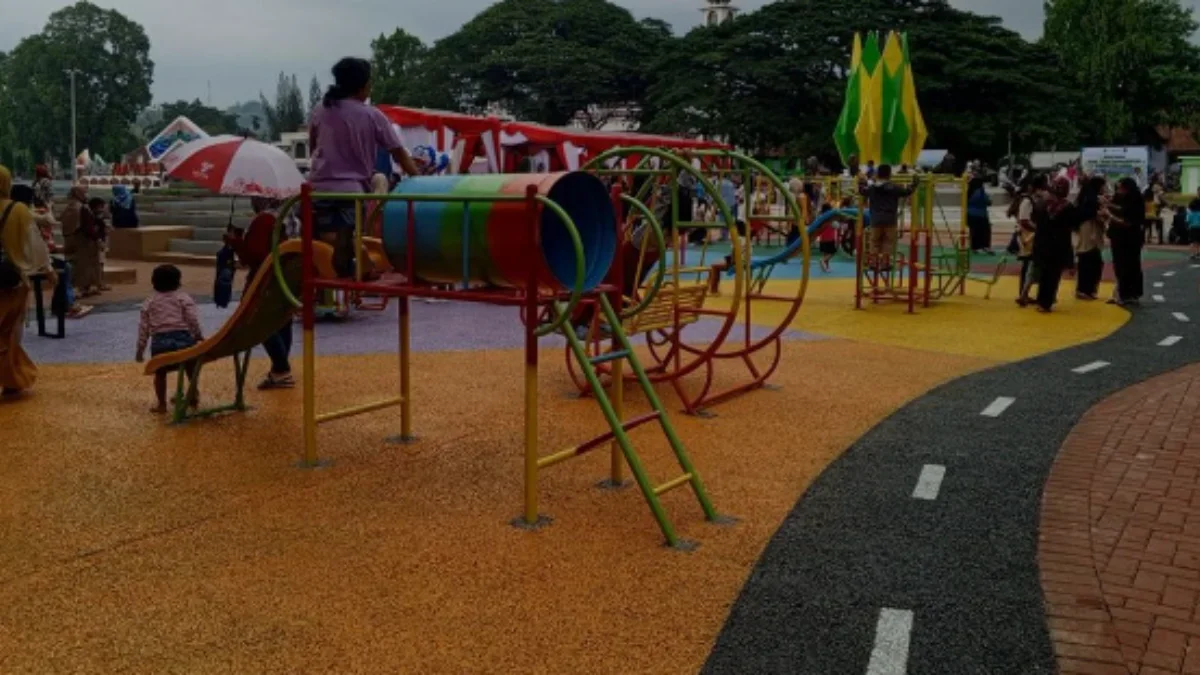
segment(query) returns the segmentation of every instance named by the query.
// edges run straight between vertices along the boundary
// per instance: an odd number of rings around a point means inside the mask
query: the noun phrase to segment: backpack
[[[0,219],[0,290],[10,290],[18,288],[23,282],[22,274],[5,249],[3,243],[2,233],[16,202],[11,200]]]
[[[216,275],[214,280],[213,301],[218,308],[227,308],[232,299],[234,278],[236,273],[236,262],[234,250],[230,246],[226,245],[218,252],[216,266]]]

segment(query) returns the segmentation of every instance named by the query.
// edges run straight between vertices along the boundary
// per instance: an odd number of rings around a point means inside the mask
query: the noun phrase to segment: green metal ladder
[[[660,495],[688,484],[691,488],[709,522],[729,522],[716,512],[707,494],[700,476],[666,414],[664,407],[639,361],[616,313],[606,294],[598,295],[597,302],[612,333],[615,349],[594,357],[589,356],[584,343],[568,324],[562,331],[612,431],[574,448],[543,459],[547,466],[570,456],[577,456],[613,440],[617,443],[664,536],[668,546],[684,549],[695,548],[695,543],[679,539],[661,503]],[[657,485],[653,483],[628,436],[628,431],[652,421],[658,421],[684,474]],[[629,364],[652,409],[650,413],[626,420],[620,420],[612,402],[596,371],[596,365],[622,360]],[[553,313],[558,316],[566,309],[560,302],[553,305]],[[614,378],[613,387],[621,387],[623,383]]]

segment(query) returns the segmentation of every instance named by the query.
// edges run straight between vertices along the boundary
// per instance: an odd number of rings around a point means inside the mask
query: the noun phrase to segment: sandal
[[[293,376],[289,373],[281,375],[277,375],[270,373],[258,384],[258,389],[263,391],[277,389],[289,389],[295,387],[295,381]]]

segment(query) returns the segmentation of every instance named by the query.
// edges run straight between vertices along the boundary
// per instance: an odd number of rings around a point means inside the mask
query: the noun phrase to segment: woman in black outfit
[[[1103,202],[1106,179],[1102,176],[1094,176],[1086,181],[1081,188],[1077,202],[1079,226],[1076,249],[1077,261],[1077,272],[1076,297],[1082,300],[1096,300],[1104,264],[1102,255],[1104,231],[1104,222],[1103,213],[1105,209]]]
[[[1119,305],[1139,303],[1144,291],[1143,286],[1144,282],[1141,261],[1143,242],[1143,229],[1145,222],[1145,205],[1136,182],[1127,176],[1119,181],[1109,228],[1108,235],[1111,242],[1112,259],[1117,282],[1116,297],[1108,302]]]
[[[1077,212],[1075,206],[1066,199],[1071,185],[1064,177],[1055,181],[1052,188],[1035,210],[1034,218],[1037,228],[1033,251],[1034,265],[1038,272],[1038,288],[1037,299],[1038,311],[1044,313],[1050,312],[1057,300],[1057,293],[1063,271],[1072,267],[1074,262],[1071,234],[1077,223]]]

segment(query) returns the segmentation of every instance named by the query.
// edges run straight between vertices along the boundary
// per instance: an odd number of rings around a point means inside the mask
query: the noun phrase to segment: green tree
[[[1190,9],[1185,9],[1178,0],[1047,0],[1043,42],[1057,55],[1059,68],[1076,88],[1087,92],[1089,114],[1078,119],[1090,142],[1113,144],[1162,142],[1154,128],[1159,125],[1192,125],[1200,108],[1200,55],[1190,40],[1198,27]]]
[[[428,74],[429,48],[418,38],[399,28],[389,35],[382,34],[371,42],[373,73],[373,83],[372,100],[380,103],[438,107],[453,107],[447,99],[445,88],[431,87],[434,81]]]
[[[1017,141],[1037,144],[1058,136],[1068,146],[1075,94],[1056,83],[1056,73],[1045,65],[1048,53],[999,25],[999,21],[952,8],[942,0],[793,0],[774,3],[725,25],[697,28],[665,50],[652,69],[656,76],[643,111],[647,131],[700,133],[766,152],[817,156],[836,163],[832,134],[842,103],[854,32],[906,30],[910,40],[917,92],[931,136],[926,146],[952,149],[957,156],[994,158],[1005,153],[1010,130]]]
[[[661,22],[638,23],[628,11],[606,0],[502,0],[480,13],[456,33],[436,43],[430,55],[429,72],[448,89],[449,98],[458,108],[481,112],[490,104],[499,104],[517,118],[562,126],[581,115],[590,126],[604,124],[603,111],[641,103],[648,87],[647,65],[657,54],[665,39]]]
[[[306,110],[303,97],[294,74],[289,76],[281,72],[277,84],[275,103],[270,103],[264,95],[260,93],[260,102],[262,106],[266,124],[270,137],[279,138],[281,134],[299,130],[306,122]]]
[[[68,162],[71,139],[70,72],[75,72],[78,147],[111,158],[121,156],[137,143],[130,129],[139,112],[150,103],[153,63],[149,56],[150,42],[142,27],[115,10],[104,9],[83,0],[51,14],[42,33],[22,39],[5,60],[3,71],[8,122],[21,133],[14,141],[17,147],[37,158],[54,158]]]
[[[310,82],[308,97],[308,110],[310,114],[321,102],[323,97],[323,92],[319,81],[315,75],[314,75]]]
[[[164,123],[168,123],[181,115],[188,118],[211,135],[236,134],[242,130],[238,122],[237,116],[203,104],[197,99],[190,102],[183,100],[162,105],[161,120],[150,124],[145,130],[147,136],[151,137],[159,131]]]

